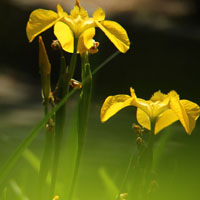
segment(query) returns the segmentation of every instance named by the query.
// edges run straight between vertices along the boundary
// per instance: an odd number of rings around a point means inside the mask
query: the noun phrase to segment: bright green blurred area
[[[110,189],[105,181],[105,176],[112,181],[117,188],[120,187],[123,178],[132,152],[136,150],[135,141],[136,137],[131,127],[132,123],[135,122],[135,109],[130,107],[121,111],[114,117],[104,124],[101,124],[99,120],[99,113],[101,102],[92,104],[88,132],[83,157],[81,162],[80,171],[76,192],[76,197],[81,200],[94,199],[98,200],[103,199],[115,199],[115,195]],[[155,159],[161,154],[156,166],[156,172],[155,176],[158,186],[153,199],[157,200],[162,199],[182,200],[194,199],[198,199],[200,194],[199,187],[200,174],[199,172],[200,162],[199,158],[200,150],[199,142],[200,138],[198,124],[191,136],[187,135],[181,125],[177,122],[160,133],[156,136],[155,151]],[[19,196],[25,191],[24,196],[34,195],[36,200],[37,194],[35,194],[37,182],[37,168],[38,164],[32,155],[28,154],[28,161],[24,156],[18,161],[16,166],[9,174],[7,178],[7,182],[8,199],[16,198],[17,192]],[[35,124],[23,125],[14,125],[10,124],[5,127],[1,123],[1,136],[0,140],[1,152],[1,164],[15,149],[34,125]],[[57,186],[58,195],[63,193],[67,188],[61,183],[71,175],[67,173],[67,166],[74,158],[70,158],[73,154],[66,153],[67,135],[67,131],[63,143],[63,148],[59,171],[59,183]],[[43,133],[40,133],[36,138],[30,148],[32,152],[37,158],[41,158],[44,142]],[[70,106],[70,112],[67,119],[72,119],[72,109],[75,104],[71,100],[68,105]],[[160,142],[163,137],[169,138],[163,149],[160,146]],[[131,188],[131,180],[128,179],[129,188]],[[67,127],[70,129],[71,123],[67,123]],[[33,122],[35,123],[40,120],[37,119]],[[11,193],[15,194],[14,198]]]

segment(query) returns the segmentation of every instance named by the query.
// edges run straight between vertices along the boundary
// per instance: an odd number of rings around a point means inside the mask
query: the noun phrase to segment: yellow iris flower
[[[101,109],[100,117],[102,122],[104,122],[114,115],[120,110],[128,106],[133,106],[137,107],[137,113],[136,115],[138,123],[150,131],[153,123],[155,126],[153,131],[155,135],[164,128],[170,125],[176,121],[179,120],[183,126],[186,132],[190,135],[195,126],[197,120],[200,114],[200,108],[197,104],[192,102],[188,100],[180,100],[178,94],[174,91],[169,92],[168,94],[164,94],[159,91],[154,93],[150,100],[146,100],[139,98],[137,98],[134,89],[130,88],[131,96],[127,95],[121,95],[109,96],[105,101]]]
[[[57,13],[53,11],[49,10],[39,9],[34,10],[30,15],[29,20],[27,24],[26,31],[29,42],[32,42],[34,38],[46,30],[54,26],[54,33],[57,38],[61,44],[62,48],[66,51],[72,53],[74,50],[74,40],[78,41],[77,52],[81,53],[91,49],[94,45],[94,41],[93,38],[95,34],[95,27],[99,27],[116,47],[120,52],[125,53],[129,49],[130,43],[126,30],[120,25],[117,22],[105,20],[105,13],[100,7],[93,13],[93,17],[89,17],[87,11],[82,7],[80,5],[79,1],[77,0],[75,6],[71,11],[69,16],[58,3],[57,8]]]

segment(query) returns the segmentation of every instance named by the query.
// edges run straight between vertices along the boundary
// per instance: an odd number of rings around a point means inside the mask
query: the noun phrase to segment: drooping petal
[[[183,106],[187,114],[189,121],[189,134],[191,133],[195,126],[196,122],[196,121],[198,118],[200,114],[200,108],[197,104],[192,102],[188,100],[180,100],[180,102]]]
[[[103,21],[105,18],[105,13],[103,9],[101,8],[99,8],[96,10],[95,11],[93,14],[93,18],[98,21]]]
[[[151,121],[149,116],[147,115],[148,114],[141,109],[139,108],[138,107],[136,115],[138,123],[143,127],[149,130],[150,130],[151,125]]]
[[[73,53],[74,47],[74,38],[73,34],[71,30],[65,23],[61,22],[57,22],[54,27],[54,33],[59,41],[63,49],[64,50],[70,53]]]
[[[178,95],[175,91],[171,91],[169,94],[170,98],[170,105],[171,109],[175,112],[179,120],[183,126],[186,132],[189,134],[191,133],[190,126],[190,124],[188,116],[184,107],[180,102]]]
[[[58,15],[56,12],[50,10],[38,9],[36,10],[34,10],[30,15],[29,20],[26,27],[26,32],[29,42],[32,42],[35,37],[46,30],[50,28],[58,21],[63,17],[59,16]]]
[[[156,134],[161,131],[161,130],[165,128],[173,123],[178,120],[178,118],[174,111],[170,109],[167,110],[163,112],[163,113],[159,115],[156,121],[155,127],[154,134]]]
[[[95,35],[95,28],[90,28],[86,30],[80,35],[80,36],[78,40],[78,52],[81,53],[82,53],[89,50],[89,49],[93,47],[94,41],[93,43],[93,38]]]
[[[112,21],[105,21],[99,22],[96,20],[95,19],[95,24],[100,28],[111,41],[116,47],[120,52],[124,53],[128,50],[130,46],[130,42],[126,31],[121,25],[116,22]]]
[[[128,95],[114,95],[116,96],[111,96],[107,97],[101,109],[100,118],[101,116],[101,122],[105,122],[106,121],[111,117],[117,113],[117,112],[126,107],[131,105],[132,97]]]

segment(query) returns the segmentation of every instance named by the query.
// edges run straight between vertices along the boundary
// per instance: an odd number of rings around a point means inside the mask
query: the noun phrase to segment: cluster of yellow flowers
[[[178,120],[180,121],[184,128],[187,133],[190,134],[194,128],[197,120],[200,114],[200,108],[197,104],[192,102],[188,100],[180,100],[179,95],[174,91],[169,92],[168,94],[164,94],[159,91],[154,93],[150,100],[145,100],[137,97],[133,88],[130,89],[131,96],[120,94],[122,95],[109,96],[105,101],[101,109],[101,121],[104,122],[114,115],[120,110],[128,106],[133,106],[137,107],[137,119],[138,123],[147,129],[151,131],[153,123],[155,125],[152,131],[156,134],[163,129]]]
[[[120,52],[124,53],[130,48],[130,42],[126,30],[116,22],[107,20],[105,20],[105,13],[100,7],[93,13],[93,17],[89,17],[87,12],[80,4],[78,0],[76,0],[76,3],[69,16],[58,3],[57,8],[57,13],[51,10],[37,9],[32,12],[28,21],[26,30],[29,41],[32,42],[34,38],[46,30],[54,26],[54,33],[64,50],[70,53],[83,53],[91,50],[99,44],[94,41],[95,31],[96,27],[100,28]],[[136,97],[134,90],[131,87],[131,96],[127,95],[123,95],[109,96],[104,103],[101,110],[101,121],[104,122],[124,107],[131,106],[137,106],[137,119],[139,124],[150,130],[152,129],[152,124],[154,124],[154,134],[156,134],[164,128],[176,121],[179,120],[188,134],[190,135],[195,126],[196,121],[200,114],[200,107],[196,104],[187,100],[180,100],[178,94],[174,91],[172,91],[167,94],[163,94],[159,91],[152,96],[150,100],[144,100]]]

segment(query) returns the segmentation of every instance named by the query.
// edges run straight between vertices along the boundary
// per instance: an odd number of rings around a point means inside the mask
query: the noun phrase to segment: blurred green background
[[[160,90],[166,93],[173,89],[179,93],[181,98],[188,99],[200,104],[199,73],[200,27],[200,4],[198,0],[171,1],[167,0],[128,0],[122,3],[116,0],[104,1],[89,1],[83,0],[79,2],[91,13],[100,6],[106,11],[107,18],[118,22],[127,30],[131,43],[131,48],[127,53],[119,55],[95,75],[92,104],[85,150],[81,164],[81,168],[77,190],[77,198],[83,200],[97,199],[115,199],[107,190],[101,175],[102,168],[114,182],[118,188],[125,172],[131,154],[135,147],[135,136],[131,128],[132,123],[135,122],[135,108],[126,108],[104,124],[100,123],[99,116],[100,108],[104,100],[108,95],[123,94],[129,94],[129,88],[133,86],[138,97],[148,99],[155,91]],[[40,89],[40,77],[38,71],[38,51],[37,40],[30,44],[26,37],[25,28],[30,12],[37,8],[51,9],[55,11],[57,3],[61,3],[68,12],[73,7],[74,1],[46,1],[0,0],[0,22],[1,26],[0,37],[1,50],[0,57],[0,165],[4,162],[31,130],[43,117],[43,108],[41,104]],[[157,179],[159,184],[155,199],[196,200],[200,198],[199,188],[200,184],[200,129],[198,120],[196,129],[189,137],[178,122],[157,135],[157,141],[169,134],[169,140],[164,148],[158,167]],[[16,188],[15,182],[23,188],[28,188],[30,193],[35,192],[33,186],[36,181],[36,173],[34,169],[26,159],[21,158],[7,179],[9,188]],[[116,50],[102,32],[98,30],[95,39],[100,42],[99,53],[91,58],[93,70]],[[44,39],[52,65],[52,79],[54,85],[57,79],[59,60],[57,53],[52,51],[50,47],[51,42],[54,37],[51,29],[43,34]],[[42,131],[35,139],[30,149],[40,158],[45,140]],[[72,119],[73,107],[75,106],[77,97],[75,95],[68,103],[69,110],[68,119]],[[61,171],[65,172],[65,153],[61,160]],[[80,69],[78,66],[75,76],[80,81]],[[159,141],[155,149],[159,148]],[[70,122],[66,122],[69,127]],[[65,188],[62,184],[60,188]]]

